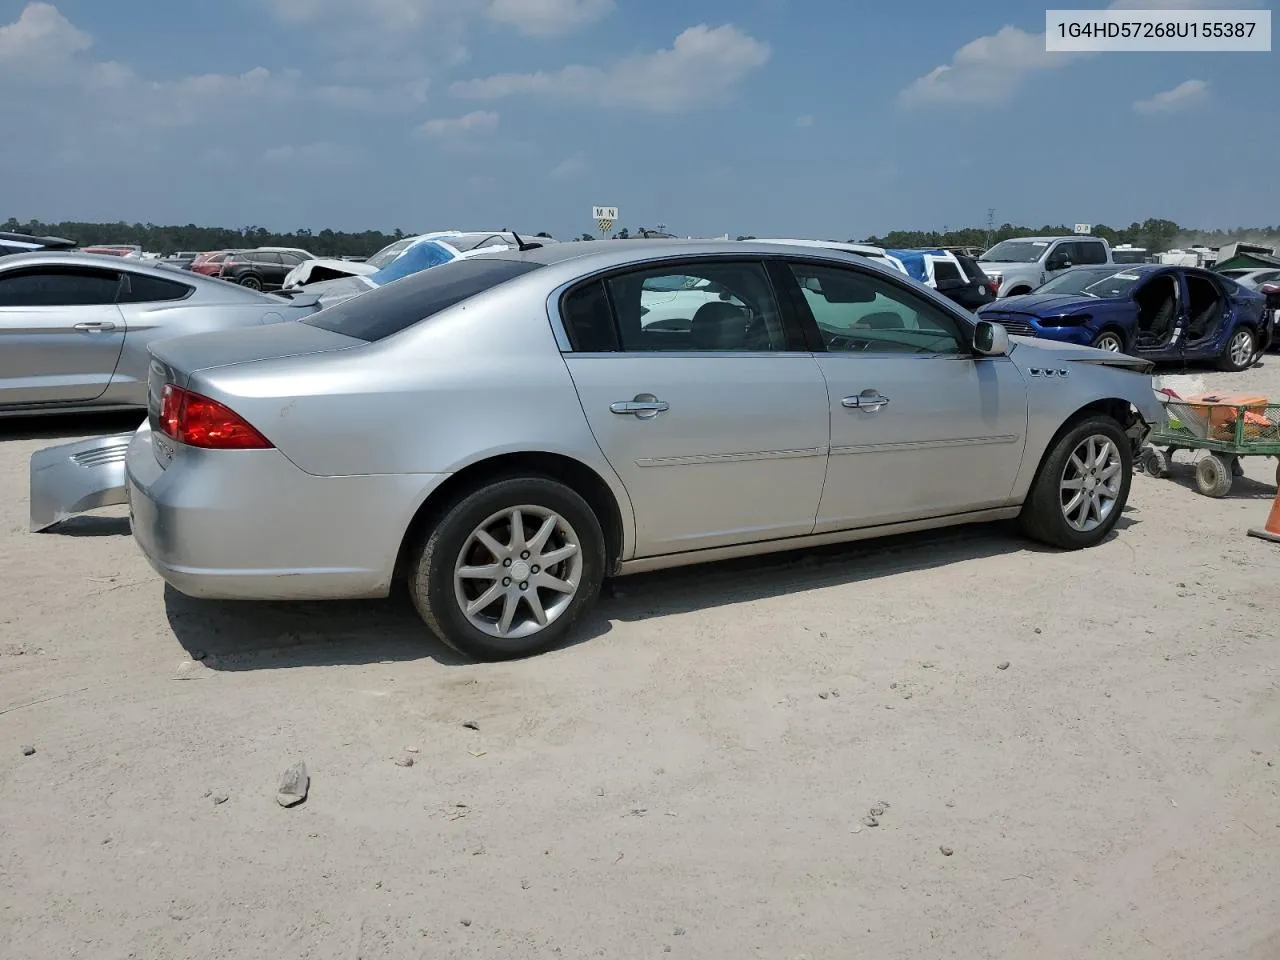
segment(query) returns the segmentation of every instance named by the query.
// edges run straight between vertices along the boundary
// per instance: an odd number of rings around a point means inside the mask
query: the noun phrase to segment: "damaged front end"
[[[33,454],[30,461],[30,532],[40,532],[84,511],[127,502],[126,457],[133,432],[93,438],[42,449]]]

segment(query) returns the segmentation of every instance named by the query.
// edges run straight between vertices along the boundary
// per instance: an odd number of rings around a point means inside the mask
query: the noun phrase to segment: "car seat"
[[[694,314],[691,325],[691,337],[694,350],[742,350],[746,349],[747,313],[743,308],[725,302],[712,302],[703,305]]]

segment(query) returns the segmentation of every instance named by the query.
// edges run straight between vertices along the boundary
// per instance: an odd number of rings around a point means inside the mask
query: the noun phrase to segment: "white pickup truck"
[[[1093,266],[1115,263],[1107,240],[1090,236],[1074,235],[1058,237],[1026,237],[1006,240],[996,244],[979,258],[979,267],[996,286],[998,298],[1028,293],[1062,272],[1077,266]]]

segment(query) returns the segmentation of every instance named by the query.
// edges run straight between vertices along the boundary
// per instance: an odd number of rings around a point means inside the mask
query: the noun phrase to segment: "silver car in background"
[[[1013,338],[898,273],[840,252],[744,242],[618,241],[504,250],[446,263],[293,323],[169,340],[153,345],[147,421],[132,438],[126,459],[134,539],[157,571],[180,592],[207,598],[303,599],[380,597],[402,576],[423,619],[446,642],[479,659],[510,658],[542,650],[562,639],[594,601],[603,577],[970,522],[1018,517],[1026,534],[1063,549],[1090,547],[1111,534],[1128,496],[1134,452],[1160,414],[1145,361],[1088,348]],[[719,295],[699,302],[686,328],[644,325],[644,290],[677,278],[714,284]]]
[[[150,342],[159,338],[297,319],[316,311],[316,298],[287,299],[264,294],[229,283],[139,260],[83,253],[44,251],[0,258],[0,417],[88,410],[113,410],[145,407]]]

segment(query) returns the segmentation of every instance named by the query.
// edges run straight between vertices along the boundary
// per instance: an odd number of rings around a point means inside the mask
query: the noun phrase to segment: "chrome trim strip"
[[[618,565],[615,575],[622,576],[750,556],[804,549],[831,544],[856,541],[967,524],[1011,519],[1019,514],[1022,506],[1017,505],[960,514],[887,524],[784,539],[749,543],[625,561]]]
[[[832,456],[887,452],[906,452],[925,449],[947,448],[1005,444],[1017,442],[1021,437],[1015,435],[1004,435],[995,437],[961,438],[931,441],[922,441],[840,446],[831,448],[830,452]]]
[[[796,449],[722,454],[710,454],[662,458],[644,458],[635,461],[636,465],[643,468],[718,463],[726,463],[761,460],[818,457],[827,455],[827,447],[813,447]]]

